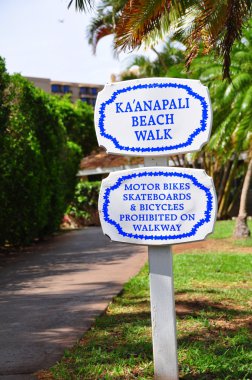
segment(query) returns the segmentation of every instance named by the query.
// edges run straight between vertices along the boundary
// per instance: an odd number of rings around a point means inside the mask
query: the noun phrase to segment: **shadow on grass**
[[[220,290],[218,289],[195,289],[197,290],[191,289],[182,289],[180,290],[175,292],[176,295],[191,294],[197,293],[197,294],[201,293],[210,294],[220,294]]]
[[[202,320],[207,317],[213,321],[231,321],[232,325],[230,327],[213,324],[209,327],[199,329],[195,326],[189,331],[179,331],[181,335],[178,340],[180,375],[180,380],[247,380],[251,379],[249,356],[252,349],[252,343],[249,334],[249,311],[231,309],[219,303],[204,300],[195,302],[187,300],[177,302],[177,317],[182,323],[180,328],[183,329],[183,322],[187,317]],[[120,299],[116,301],[115,307],[119,307],[117,314],[110,310],[96,321],[95,327],[88,332],[80,343],[73,351],[72,355],[75,359],[71,361],[66,357],[65,364],[71,373],[81,374],[80,380],[101,380],[105,379],[124,380],[138,378],[144,380],[153,379],[151,324],[149,308],[149,302],[144,302],[141,297],[138,302],[127,302],[127,306],[136,305],[142,308],[137,312],[133,309],[132,313],[120,311],[121,303]],[[120,368],[125,374],[113,373],[113,368]],[[98,367],[100,373],[96,372]],[[239,320],[237,324],[235,318]]]
[[[176,303],[176,312],[177,318],[182,319],[189,317],[197,318],[202,316],[203,312],[206,317],[212,320],[218,320],[221,318],[228,320],[236,318],[241,318],[251,316],[251,311],[247,310],[234,309],[230,307],[225,307],[222,303],[213,302],[205,300],[203,301],[199,300],[197,301],[185,300],[181,301],[179,299]]]
[[[249,331],[243,328],[231,329],[226,329],[217,328],[202,334],[196,332],[187,334],[178,340],[179,353],[182,353],[183,358],[179,360],[180,374],[180,379],[187,380],[218,380],[250,380],[252,377],[251,356],[252,346],[251,337]]]
[[[248,380],[252,378],[252,365],[251,361],[252,343],[250,332],[252,327],[251,320],[251,312],[246,310],[241,310],[226,306],[221,303],[208,300],[198,300],[196,301],[186,300],[176,302],[177,318],[180,322],[180,336],[178,339],[179,354],[181,354],[180,365],[180,379],[187,380],[219,380],[223,379],[238,380]],[[184,324],[187,320],[192,322],[192,326],[182,331]],[[187,293],[187,289],[180,293]]]
[[[151,327],[151,321],[150,312],[145,312],[123,313],[118,314],[120,315],[112,315],[106,316],[106,315],[102,317],[97,319],[96,324],[96,328],[100,328],[102,329],[104,328],[109,329],[119,325],[124,326],[122,325],[137,324],[140,326]]]
[[[186,319],[198,319],[202,322],[205,318],[211,320],[211,326],[199,330],[195,326],[189,331],[180,331],[181,336],[178,340],[178,347],[181,354],[180,365],[180,379],[187,380],[193,379],[197,380],[236,379],[250,379],[249,366],[249,354],[252,350],[251,341],[249,337],[249,311],[225,307],[223,304],[208,300],[193,301],[189,300],[176,302],[177,318],[182,322]],[[88,345],[85,349],[85,352],[91,351],[99,347],[104,352],[112,353],[112,362],[116,363],[116,358],[120,358],[121,366],[127,368],[131,375],[111,375],[110,379],[134,379],[136,375],[143,379],[153,378],[153,373],[149,373],[144,377],[137,369],[143,361],[151,363],[152,357],[152,349],[150,329],[151,323],[149,310],[129,313],[121,312],[117,315],[104,315],[95,327],[95,338],[89,341]],[[148,310],[150,302],[140,299],[131,303]],[[104,365],[108,358],[104,358],[95,362],[95,366]],[[224,320],[223,327],[219,321]]]

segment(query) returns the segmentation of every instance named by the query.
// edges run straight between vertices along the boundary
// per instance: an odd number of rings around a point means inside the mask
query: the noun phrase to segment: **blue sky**
[[[86,31],[88,21],[91,16],[75,12],[74,8],[67,10],[68,0],[0,0],[0,32],[1,36],[0,49],[0,54],[6,61],[7,69],[9,73],[19,72],[23,75],[47,78],[65,81],[95,83],[103,84],[110,81],[110,75],[122,71],[132,59],[132,54],[121,55],[117,61],[112,55],[112,37],[107,37],[99,42],[96,57],[92,53],[91,47],[87,44]]]

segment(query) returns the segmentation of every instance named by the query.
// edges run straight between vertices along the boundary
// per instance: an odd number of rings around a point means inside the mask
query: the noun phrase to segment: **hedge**
[[[19,75],[10,76],[5,72],[4,61],[0,58],[0,132],[0,244],[22,245],[29,243],[36,238],[40,238],[57,230],[67,205],[72,199],[76,182],[76,175],[83,150],[78,144],[79,135],[74,142],[70,140],[64,121],[65,113],[61,110],[66,108],[66,101],[70,110],[76,108],[67,100],[62,100],[50,95],[35,87]],[[68,128],[72,125],[69,121]],[[93,112],[89,109],[89,113]]]
[[[59,97],[58,100],[58,105],[60,109],[60,116],[65,127],[67,131],[68,138],[73,141],[80,146],[84,155],[88,155],[97,145],[97,141],[94,126],[94,115],[93,108],[85,102],[78,100],[74,103],[71,103],[67,97]]]

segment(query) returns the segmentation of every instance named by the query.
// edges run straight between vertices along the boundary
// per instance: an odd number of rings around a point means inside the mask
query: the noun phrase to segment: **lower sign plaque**
[[[216,216],[216,196],[212,179],[202,170],[165,167],[149,167],[144,168],[120,171],[110,174],[102,183],[99,200],[99,210],[101,223],[104,234],[108,235],[112,241],[116,241],[146,245],[164,245],[203,240],[213,229]]]

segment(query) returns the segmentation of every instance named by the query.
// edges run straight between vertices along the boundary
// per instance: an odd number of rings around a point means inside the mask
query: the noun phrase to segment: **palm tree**
[[[193,76],[199,79],[209,87],[212,100],[214,119],[213,129],[211,139],[204,149],[204,151],[214,162],[215,166],[222,163],[225,167],[222,178],[216,179],[217,184],[219,179],[218,213],[219,217],[224,214],[231,208],[228,204],[231,193],[234,203],[236,195],[233,191],[233,184],[234,178],[240,175],[244,176],[241,193],[239,213],[237,220],[234,236],[245,237],[249,235],[249,230],[247,224],[247,216],[246,207],[252,168],[251,158],[252,154],[252,20],[250,20],[247,28],[244,32],[242,40],[234,45],[231,55],[232,62],[231,66],[232,84],[225,81],[221,81],[221,71],[219,62],[208,57],[196,59],[192,66]],[[245,156],[242,167],[239,161],[242,155]],[[244,171],[247,168],[246,174]]]
[[[209,87],[214,115],[214,122],[210,142],[204,147],[202,151],[196,154],[194,164],[200,161],[213,178],[218,192],[219,218],[224,218],[228,216],[233,206],[238,199],[239,192],[237,185],[241,186],[245,177],[240,204],[239,225],[243,222],[243,227],[237,227],[246,234],[248,230],[245,217],[246,203],[248,192],[249,175],[251,175],[249,164],[246,177],[245,172],[252,150],[252,20],[249,21],[249,27],[245,30],[242,41],[235,44],[231,54],[232,61],[231,72],[234,82],[222,81],[221,61],[212,56],[200,56],[192,63],[190,72],[185,71],[182,64],[170,61],[168,65],[169,69],[164,72],[157,59],[151,62],[144,57],[137,57],[131,64],[139,66],[138,77],[151,76],[186,77],[199,79]],[[166,62],[179,53],[171,53],[171,48],[168,43],[160,54]],[[126,79],[124,74],[121,79]]]
[[[188,50],[186,65],[189,67],[193,59],[198,55],[200,42],[204,47],[204,53],[207,54],[213,49],[223,60],[223,78],[230,78],[230,55],[232,47],[235,41],[241,37],[242,33],[242,29],[251,14],[252,5],[251,0],[228,0],[224,1],[210,0],[182,0],[178,1],[172,0],[157,0],[153,1],[145,0],[118,0],[117,9],[113,0],[111,3],[112,8],[118,10],[115,13],[113,29],[115,33],[115,46],[117,50],[134,49],[145,43],[149,44],[164,38],[170,30],[174,31],[182,38]],[[69,7],[74,3],[77,10],[84,11],[95,3],[93,0],[70,0]],[[106,28],[103,28],[102,34],[107,33]]]
[[[125,72],[121,73],[121,80],[150,77],[159,77],[166,76],[166,74],[172,67],[176,66],[184,61],[184,52],[182,49],[178,49],[177,45],[177,41],[168,40],[164,46],[161,52],[157,51],[154,47],[154,52],[156,55],[156,59],[152,60],[147,57],[143,55],[135,56],[133,60]],[[136,76],[132,75],[131,67],[138,67],[138,72]]]
[[[112,6],[113,24],[109,31],[115,34],[115,45],[118,50],[128,48],[133,49],[145,42],[152,44],[154,40],[159,40],[165,36],[172,26],[176,34],[182,37],[188,51],[187,60],[188,68],[192,60],[201,52],[207,55],[194,63],[193,68],[194,75],[209,86],[212,95],[215,124],[210,142],[201,155],[205,165],[209,159],[212,168],[217,167],[220,161],[226,164],[220,183],[219,206],[219,213],[222,214],[227,208],[229,192],[232,186],[232,182],[239,169],[239,156],[245,150],[249,158],[252,135],[252,89],[251,84],[252,72],[251,39],[251,20],[247,35],[233,48],[231,56],[231,50],[235,41],[240,39],[243,26],[250,16],[252,5],[251,0],[230,0],[222,1],[212,0],[192,1],[188,0],[170,1],[122,0],[117,9],[111,0]],[[221,62],[216,58],[215,63],[207,56],[212,49],[216,51],[218,56],[222,58],[223,78],[230,78],[230,67],[232,58],[231,74],[234,78],[233,83],[221,82]],[[76,9],[82,10],[91,5],[92,0],[75,0]],[[241,201],[246,204],[247,184],[251,172],[249,163],[248,173],[244,182]],[[96,40],[97,42],[105,33],[101,33]],[[213,162],[214,157],[218,157],[217,164]],[[246,225],[246,218],[241,218]],[[70,7],[74,0],[70,0]],[[241,205],[240,210],[245,210]]]

